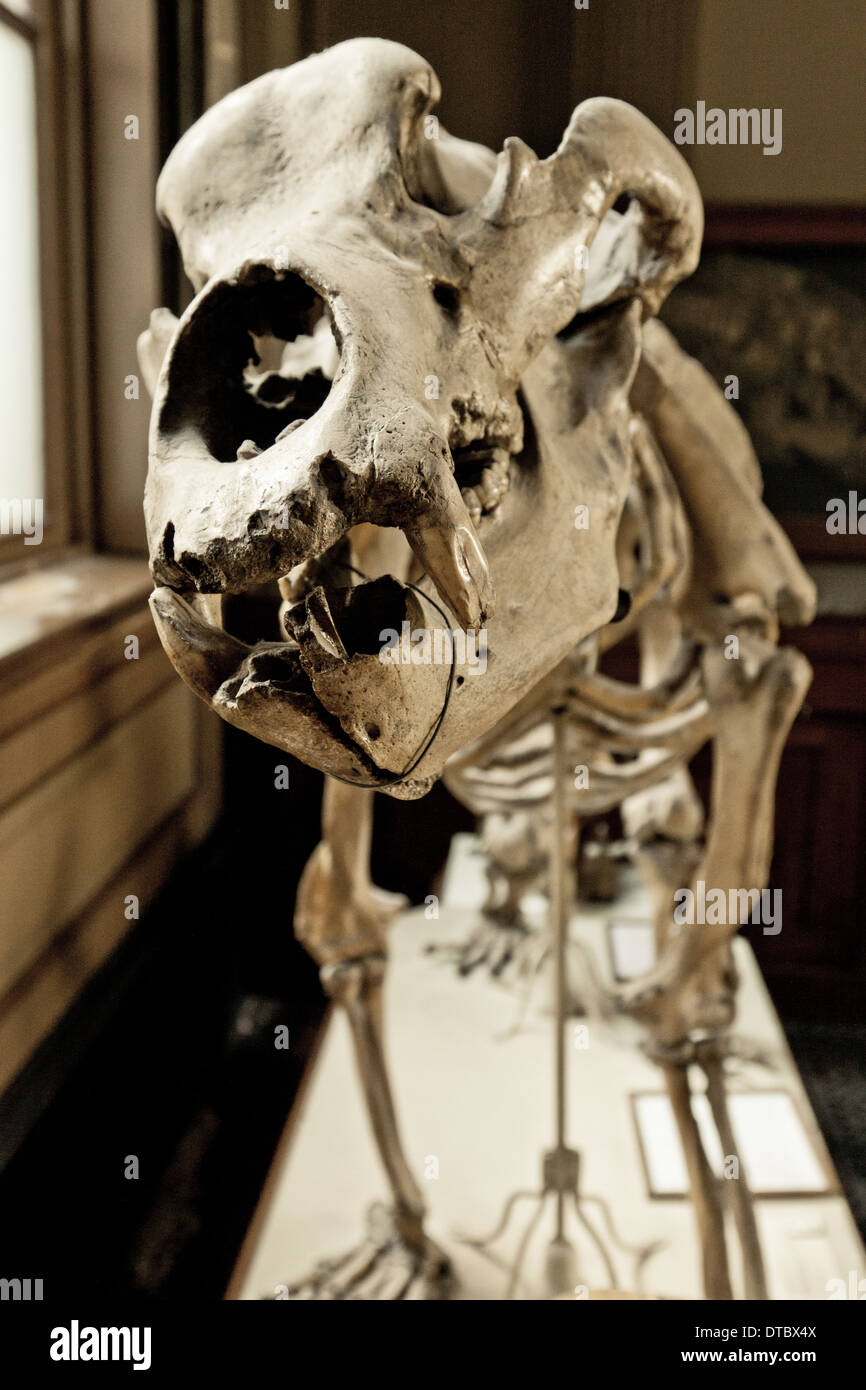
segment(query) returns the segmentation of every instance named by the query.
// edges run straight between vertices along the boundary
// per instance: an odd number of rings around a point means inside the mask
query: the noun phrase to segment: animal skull
[[[640,354],[641,323],[696,264],[702,229],[701,196],[681,156],[644,117],[622,102],[595,98],[577,107],[557,152],[544,162],[513,138],[496,158],[425,121],[439,97],[439,81],[423,59],[394,42],[359,38],[258,79],[210,109],[180,141],[160,177],[157,205],[178,239],[195,297],[173,331],[155,387],[146,511],[155,593],[151,603],[163,643],[178,672],[223,718],[338,778],[408,796],[423,794],[451,754],[488,729],[585,636],[611,620],[618,602],[616,531],[632,478],[631,386]],[[382,629],[429,625],[433,609],[404,583],[412,558],[422,590],[469,630],[486,625],[488,658],[485,676],[457,682],[437,736],[411,775],[403,776],[443,707],[448,674],[441,666],[385,665],[379,659]],[[268,581],[293,600],[285,615],[287,641],[245,645],[206,620],[201,595],[235,592]],[[344,537],[364,523],[403,533],[382,542],[377,578],[353,585]],[[590,528],[575,530],[575,507],[589,508]],[[613,210],[623,193],[632,195],[626,213]]]

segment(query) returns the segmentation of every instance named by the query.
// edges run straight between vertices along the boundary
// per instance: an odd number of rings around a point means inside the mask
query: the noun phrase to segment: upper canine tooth
[[[476,534],[470,513],[452,474],[442,469],[428,493],[426,510],[401,527],[417,558],[463,626],[476,631],[493,614],[494,598],[488,563]]]

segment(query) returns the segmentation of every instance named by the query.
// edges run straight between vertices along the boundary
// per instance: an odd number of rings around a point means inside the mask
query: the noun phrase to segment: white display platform
[[[483,865],[475,836],[455,836],[444,881],[438,920],[426,920],[424,907],[402,914],[392,929],[386,1012],[389,1054],[407,1156],[429,1204],[429,1232],[452,1255],[462,1300],[502,1298],[505,1274],[455,1236],[491,1230],[512,1190],[539,1187],[542,1151],[551,1145],[553,1129],[552,1043],[546,981],[538,985],[535,1006],[519,1034],[502,1040],[517,1018],[519,995],[481,972],[461,979],[443,957],[424,953],[429,942],[463,941],[474,928],[484,891]],[[342,1253],[362,1237],[366,1207],[387,1194],[363,1110],[345,1018],[335,1010],[303,1096],[284,1136],[227,1296],[242,1299],[273,1298],[276,1288],[299,1278],[321,1258]],[[673,1297],[700,1298],[699,1255],[690,1203],[681,1197],[650,1198],[636,1131],[633,1097],[662,1090],[658,1069],[639,1052],[640,1030],[627,1019],[577,1021],[570,1050],[570,1144],[582,1153],[582,1191],[608,1199],[619,1235],[630,1244],[666,1242],[645,1268],[645,1290]],[[789,1093],[835,1195],[761,1198],[756,1205],[771,1298],[825,1299],[829,1279],[848,1280],[850,1270],[866,1271],[866,1258],[748,942],[739,937],[734,945],[742,981],[736,1034],[760,1045],[774,1066],[738,1062],[731,1089]],[[590,948],[603,981],[612,982],[606,923],[647,919],[649,901],[635,877],[614,904],[582,908],[571,929]],[[542,1276],[545,1248],[552,1232],[551,1201],[530,1245],[521,1298],[547,1298]],[[580,1281],[591,1287],[607,1286],[603,1268],[586,1234],[576,1224],[569,1229],[580,1256]],[[510,1256],[535,1207],[521,1201],[496,1252]],[[631,1260],[615,1253],[621,1287],[633,1285]],[[543,919],[544,903],[539,899],[528,904],[532,917]],[[739,1262],[735,1254],[731,1275],[739,1281]],[[599,1227],[597,1207],[587,1211]]]

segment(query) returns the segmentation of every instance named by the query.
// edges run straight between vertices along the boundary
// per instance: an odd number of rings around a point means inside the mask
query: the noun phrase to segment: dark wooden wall
[[[366,0],[362,6],[347,0],[318,0],[304,7],[301,38],[304,51],[311,52],[357,35],[373,35],[402,42],[428,58],[443,84],[442,121],[454,134],[500,148],[507,135],[518,134],[542,157],[555,150],[575,105],[583,98],[603,93],[633,102],[665,130],[670,128],[672,110],[688,98],[692,25],[683,23],[683,0],[604,0],[578,12],[571,0],[445,0],[431,5],[405,0]]]
[[[780,770],[777,800],[776,843],[771,883],[782,890],[783,928],[777,937],[765,936],[750,928],[750,935],[777,1005],[786,1017],[833,1021],[862,1018],[866,986],[866,945],[863,909],[866,874],[866,688],[863,677],[866,654],[866,621],[825,619],[787,636],[810,658],[815,674],[804,708],[791,733]]]
[[[462,138],[477,140],[498,150],[507,136],[519,133],[540,154],[547,155],[556,147],[577,99],[572,72],[575,10],[563,0],[534,5],[522,0],[475,0],[471,3],[418,4],[397,0],[366,0],[362,7],[339,0],[319,0],[310,7],[302,37],[305,49],[310,52],[358,35],[370,35],[401,42],[424,56],[437,72],[442,86],[441,117],[447,128]]]

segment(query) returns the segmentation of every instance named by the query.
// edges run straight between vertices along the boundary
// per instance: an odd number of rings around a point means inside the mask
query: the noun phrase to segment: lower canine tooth
[[[176,671],[201,698],[209,703],[221,685],[234,673],[249,654],[250,648],[222,630],[210,627],[191,605],[170,589],[162,587],[155,590],[150,599],[150,606],[161,643]]]
[[[252,459],[260,454],[263,450],[253,441],[248,439],[243,441],[237,450],[237,459],[240,460]]]

